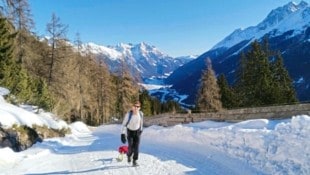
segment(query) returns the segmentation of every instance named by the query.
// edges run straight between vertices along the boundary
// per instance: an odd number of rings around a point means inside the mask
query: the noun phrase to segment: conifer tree
[[[12,29],[9,26],[7,19],[1,17],[0,20],[0,79],[1,85],[6,87],[10,89],[13,94],[15,93],[16,82],[19,70],[14,58],[13,54],[14,48],[14,40],[15,34],[11,34]]]
[[[152,108],[151,106],[152,100],[148,93],[149,92],[145,89],[143,89],[140,93],[139,98],[141,102],[142,106],[141,104],[141,110],[143,111],[144,115],[144,116],[148,116],[152,115]]]
[[[202,77],[200,81],[200,87],[197,96],[197,101],[196,105],[200,111],[216,112],[221,110],[222,108],[222,104],[220,98],[221,98],[220,94],[220,90],[218,86],[214,71],[213,72],[211,61],[209,58],[206,61],[207,67],[206,65],[207,68],[203,73]]]
[[[14,63],[13,54],[13,47],[14,35],[11,34],[6,19],[2,17],[0,17],[0,79],[2,83],[2,84],[7,81],[9,81],[8,79],[11,73],[12,72],[10,72]]]
[[[265,39],[263,45],[260,45],[258,41],[254,41],[251,46],[251,48],[246,54],[242,54],[240,58],[240,63],[239,68],[237,72],[237,79],[235,87],[237,93],[240,98],[240,102],[239,107],[251,107],[268,105],[272,104],[287,103],[295,102],[296,100],[295,92],[292,85],[292,82],[289,77],[288,74],[283,65],[283,61],[279,53],[276,57],[276,60],[273,64],[269,59],[273,57],[273,51],[270,51],[268,47],[268,43]]]
[[[17,50],[15,52],[18,63],[23,63],[25,58],[26,57],[27,57],[26,53],[26,49],[28,44],[26,40],[27,40],[27,35],[32,31],[30,30],[34,28],[34,21],[33,23],[30,7],[28,1],[29,0],[5,0],[4,3],[5,5],[7,18],[14,24],[16,31],[16,40],[17,46],[15,50]]]
[[[152,115],[156,115],[160,113],[162,113],[161,108],[161,104],[159,99],[155,98],[153,98],[153,100],[151,102],[151,109]]]
[[[34,92],[31,98],[31,102],[36,105],[46,110],[51,110],[53,106],[53,101],[52,96],[49,91],[47,87],[47,85],[45,81],[41,78],[37,78],[30,82],[32,82],[32,89],[34,89]]]
[[[272,95],[271,91],[272,87],[272,75],[269,62],[267,53],[264,53],[266,52],[260,50],[260,48],[259,44],[254,42],[254,56],[257,63],[256,66],[258,66],[253,69],[257,71],[257,77],[255,87],[255,98],[259,100],[257,104],[258,105],[273,104],[270,100],[270,96]]]
[[[218,84],[220,89],[221,99],[222,104],[224,108],[228,108],[229,109],[237,106],[238,102],[237,102],[238,100],[235,95],[233,90],[229,85],[226,79],[224,74],[221,74],[218,80]]]
[[[270,69],[269,62],[267,55],[262,49],[258,42],[254,41],[251,46],[251,50],[245,55],[244,76],[241,82],[241,87],[238,91],[244,93],[243,97],[242,106],[259,106],[263,105],[270,104],[271,86],[272,81],[271,77],[271,73]]]
[[[276,104],[282,104],[293,103],[297,102],[297,99],[292,80],[289,75],[288,71],[285,69],[282,56],[278,53],[275,60],[271,66],[272,72],[273,72],[272,76],[273,80],[273,87],[272,92],[274,99],[273,103]]]
[[[245,53],[242,52],[240,56],[240,57],[237,68],[236,73],[236,79],[235,84],[233,88],[237,95],[236,94],[236,98],[237,106],[239,107],[243,107],[244,105],[243,101],[244,102],[246,98],[246,96],[247,86],[245,81],[246,71],[246,63],[247,65]]]
[[[15,34],[10,33],[14,30],[13,29],[5,18],[0,18],[0,85],[6,87],[10,90],[12,94],[18,97],[18,99],[24,102],[28,101],[31,95],[31,87],[29,86],[30,78],[29,78],[27,73],[21,66],[21,64],[17,63],[15,59],[14,58],[14,40]]]

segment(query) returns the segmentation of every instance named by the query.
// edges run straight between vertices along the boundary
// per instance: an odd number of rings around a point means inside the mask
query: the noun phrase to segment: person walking
[[[131,163],[131,160],[133,160],[132,165],[134,166],[138,166],[137,159],[138,161],[139,155],[139,148],[141,137],[141,136],[143,129],[143,114],[141,110],[140,112],[141,104],[139,101],[137,101],[133,103],[132,109],[128,112],[126,114],[124,118],[122,123],[121,136],[121,142],[125,144],[127,138],[128,143],[128,147],[127,158],[128,163]]]

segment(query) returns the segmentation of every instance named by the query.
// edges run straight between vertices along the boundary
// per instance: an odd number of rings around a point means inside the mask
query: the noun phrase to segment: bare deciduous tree
[[[51,49],[49,57],[50,62],[48,63],[49,65],[48,85],[50,85],[52,80],[53,80],[53,74],[55,63],[57,60],[61,59],[60,56],[59,52],[61,48],[56,44],[60,44],[60,42],[66,40],[65,36],[66,36],[67,29],[68,27],[60,22],[60,18],[58,18],[53,12],[52,17],[50,23],[47,24],[47,31],[50,36],[49,41],[49,43],[51,47]]]
[[[200,81],[200,87],[197,96],[197,106],[201,111],[214,112],[220,111],[222,108],[222,104],[220,98],[220,91],[214,71],[212,67],[212,64],[210,59],[208,58],[206,61],[207,67],[206,65],[207,68],[203,73],[202,77]]]

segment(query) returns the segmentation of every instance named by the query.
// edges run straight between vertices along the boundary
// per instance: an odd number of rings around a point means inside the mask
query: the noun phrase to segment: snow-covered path
[[[139,160],[140,167],[133,167],[126,162],[126,158],[121,162],[116,161],[118,154],[117,149],[120,144],[119,137],[119,126],[114,125],[100,126],[92,132],[83,132],[83,130],[75,133],[70,137],[64,138],[50,139],[34,146],[34,147],[21,153],[12,153],[11,156],[15,156],[15,162],[12,164],[7,164],[5,169],[0,174],[15,174],[36,175],[59,174],[115,174],[128,175],[132,174],[163,175],[172,174],[170,175],[181,174],[240,174],[241,172],[245,174],[257,174],[257,170],[251,167],[240,160],[234,159],[222,153],[203,146],[199,147],[197,145],[177,144],[170,144],[158,142],[158,139],[151,139],[151,134],[146,130],[143,134],[144,139],[141,144],[141,152]],[[198,151],[203,148],[205,151]],[[189,147],[194,149],[188,150]]]
[[[112,162],[111,166],[121,166],[129,167],[129,172],[123,172],[123,170],[113,170],[112,174],[152,174],[156,175],[179,174],[199,174],[203,175],[208,174],[229,174],[233,175],[242,172],[246,174],[256,174],[258,171],[241,161],[230,157],[221,152],[216,151],[203,145],[199,145],[194,143],[182,142],[181,138],[176,142],[173,141],[169,143],[166,139],[158,137],[156,138],[152,138],[153,132],[146,129],[145,130],[142,136],[141,151],[139,162],[140,166],[137,168],[133,168],[128,165],[126,161],[120,163],[113,161]],[[110,128],[109,134],[105,134],[108,128],[102,130],[99,128],[93,133],[99,138],[95,144],[99,146],[93,146],[100,149],[111,150],[116,149],[119,145],[118,143],[120,139],[119,133],[119,129],[112,126],[105,126]],[[106,144],[102,147],[104,140],[111,144]],[[111,165],[107,165],[108,168]]]
[[[63,138],[46,139],[44,142],[36,144],[28,150],[18,153],[14,153],[8,148],[0,148],[0,174],[9,175],[28,175],[81,174],[100,175],[104,174],[125,175],[183,175],[227,174],[234,175],[245,174],[249,175],[280,174],[293,175],[297,174],[308,175],[310,171],[310,116],[297,116],[290,119],[274,121],[263,119],[251,120],[238,123],[214,122],[209,121],[169,127],[151,126],[143,130],[138,167],[133,167],[126,162],[126,158],[121,162],[116,161],[118,154],[117,150],[120,145],[120,125],[103,125],[99,127],[90,129],[83,123],[77,122],[70,125],[73,133]]]

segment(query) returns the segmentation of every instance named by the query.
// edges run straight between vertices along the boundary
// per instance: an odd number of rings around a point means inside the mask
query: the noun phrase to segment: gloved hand
[[[142,134],[142,130],[140,130],[138,132],[140,136]]]
[[[121,141],[124,145],[125,144],[127,140],[126,139],[126,135],[125,134],[121,134]]]

